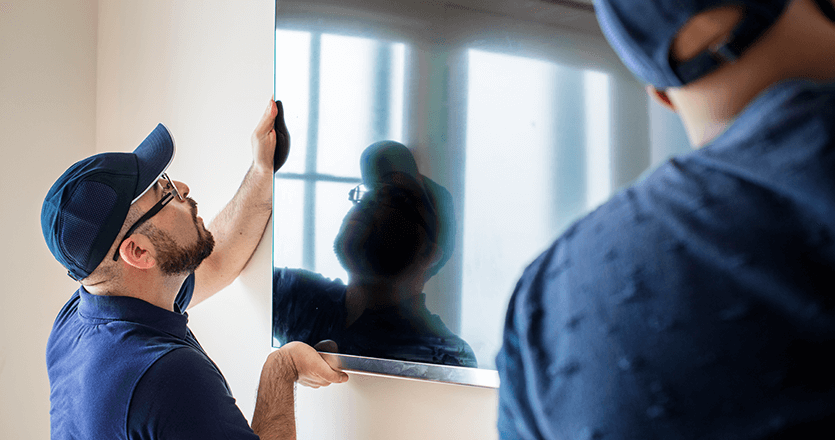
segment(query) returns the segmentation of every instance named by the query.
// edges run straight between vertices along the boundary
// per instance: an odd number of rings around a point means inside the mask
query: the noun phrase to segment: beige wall
[[[0,296],[0,439],[44,439],[49,437],[49,389],[44,358],[47,338],[55,315],[77,286],[46,249],[40,227],[40,209],[44,196],[55,179],[71,164],[95,151],[95,125],[97,2],[93,0],[0,0],[0,178],[0,250],[0,270],[3,286]]]
[[[273,31],[273,3],[268,0],[233,1],[229,0],[46,0],[0,1],[0,49],[2,54],[0,138],[2,142],[2,224],[3,274],[7,285],[0,303],[0,438],[48,438],[48,385],[43,357],[46,340],[54,316],[75,287],[44,246],[39,225],[40,204],[51,183],[72,162],[97,151],[130,150],[160,121],[173,131],[178,152],[169,174],[189,184],[203,217],[211,218],[233,194],[251,161],[249,135],[272,93]],[[300,439],[495,439],[496,390],[353,375],[347,384],[316,390],[299,388],[297,415]],[[270,349],[270,230],[241,278],[217,296],[190,311],[190,327],[225,374],[246,417],[251,417],[259,369]]]

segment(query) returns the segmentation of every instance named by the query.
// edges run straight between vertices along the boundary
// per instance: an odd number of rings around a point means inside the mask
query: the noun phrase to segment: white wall
[[[46,340],[57,312],[77,287],[47,250],[40,228],[40,210],[43,199],[55,179],[71,164],[95,152],[95,121],[97,0],[2,0],[0,4],[0,146],[0,226],[0,270],[4,289],[0,297],[0,439],[44,439],[49,437],[49,388],[45,363]]]
[[[99,151],[130,151],[160,121],[172,130],[179,149],[169,174],[188,183],[204,218],[211,218],[233,194],[251,161],[249,135],[272,93],[273,31],[273,2],[269,0],[213,0],[191,1],[161,0],[5,0],[0,2],[0,109],[0,136],[3,154],[0,192],[3,254],[1,264],[6,289],[0,297],[0,438],[40,439],[49,437],[48,383],[44,361],[45,342],[55,315],[76,287],[45,247],[38,222],[41,202],[50,185],[72,162]],[[318,390],[299,388],[297,414],[300,439],[467,439],[494,439],[497,393],[493,390],[353,375],[347,384]],[[251,417],[259,370],[270,349],[270,230],[241,278],[227,289],[190,312],[190,326],[226,376],[246,417]]]
[[[208,220],[214,216],[233,195],[251,162],[250,134],[272,94],[273,6],[269,1],[228,1],[119,0],[99,2],[99,14],[96,151],[131,150],[161,121],[171,130],[177,147],[175,159],[168,173],[172,178],[186,182],[202,216]],[[209,354],[225,374],[245,415],[250,418],[254,407],[254,395],[262,363],[270,350],[270,247],[260,246],[244,276],[214,298],[190,311],[190,326]]]

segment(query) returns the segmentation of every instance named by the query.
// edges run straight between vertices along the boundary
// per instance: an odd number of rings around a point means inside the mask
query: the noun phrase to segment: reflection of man
[[[649,91],[680,114],[692,143],[703,148],[664,164],[645,179],[622,192],[568,230],[525,271],[509,304],[502,350],[497,359],[501,380],[499,427],[502,438],[671,439],[767,439],[822,438],[835,427],[835,363],[831,354],[835,348],[835,109],[835,11],[832,0],[596,0],[595,7],[604,33],[629,68],[650,86]]]
[[[44,200],[41,222],[48,248],[81,285],[58,315],[47,345],[47,364],[51,387],[51,433],[53,439],[259,438],[263,439],[294,438],[293,381],[314,387],[347,380],[346,374],[332,370],[311,347],[299,343],[283,347],[268,357],[262,370],[252,429],[239,410],[224,378],[187,327],[186,308],[210,297],[238,277],[261,238],[271,213],[270,206],[273,158],[277,134],[272,129],[277,107],[271,102],[253,134],[254,161],[236,196],[206,229],[186,184],[170,179],[165,172],[174,157],[174,143],[167,129],[161,124],[131,153],[103,153],[78,161],[57,180]],[[279,133],[286,146],[286,133]]]
[[[274,335],[283,341],[301,341],[312,345],[324,340],[334,340],[340,353],[410,361],[476,367],[476,358],[468,344],[450,331],[437,315],[431,314],[425,305],[424,285],[451,257],[454,229],[451,196],[444,188],[419,173],[414,158],[408,148],[396,142],[384,141],[370,145],[363,153],[360,164],[364,184],[351,191],[350,197],[356,204],[345,217],[334,244],[336,255],[349,274],[348,286],[304,270],[277,269],[274,278]]]

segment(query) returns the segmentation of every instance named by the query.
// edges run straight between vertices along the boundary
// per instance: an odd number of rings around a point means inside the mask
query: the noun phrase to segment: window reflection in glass
[[[494,328],[495,334],[485,334],[483,322],[503,322],[508,300],[523,269],[554,240],[568,224],[609,197],[611,190],[610,165],[610,135],[609,76],[604,73],[570,68],[551,62],[479,50],[469,50],[467,54],[468,71],[465,186],[463,223],[462,336],[473,348],[482,368],[495,368],[494,359],[501,343],[501,325]]]
[[[274,263],[279,267],[298,267],[318,272],[329,277],[346,279],[346,273],[339,264],[332,250],[333,239],[350,204],[343,195],[360,181],[359,154],[370,144],[381,139],[402,140],[403,130],[405,67],[407,48],[404,43],[317,32],[276,29],[276,97],[284,103],[286,122],[292,137],[292,151],[286,164],[276,176],[276,198],[293,202],[281,206],[281,214],[274,217]]]

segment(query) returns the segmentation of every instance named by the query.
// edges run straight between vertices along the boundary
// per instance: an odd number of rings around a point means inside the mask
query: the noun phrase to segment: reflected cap
[[[644,82],[660,89],[683,86],[708,74],[725,64],[736,60],[773,25],[782,14],[790,0],[594,0],[595,11],[601,28],[606,38],[627,67]],[[670,51],[672,41],[683,25],[695,15],[722,6],[741,6],[744,11],[742,19],[727,39],[705,50],[692,59],[681,63],[671,62]]]
[[[110,152],[98,154],[78,161],[65,171],[50,188],[43,202],[41,213],[42,231],[48,248],[59,262],[66,267],[70,276],[79,281],[93,272],[107,254],[118,235],[127,216],[130,206],[155,184],[173,160],[175,149],[173,138],[165,125],[159,124],[139,145],[132,153]]]
[[[404,145],[394,141],[380,141],[369,146],[363,151],[360,161],[362,179],[364,184],[371,189],[380,184],[390,183],[389,175],[393,173],[402,173],[412,178],[421,188],[421,198],[433,218],[426,220],[432,224],[436,230],[435,237],[430,237],[442,250],[443,256],[435,266],[428,271],[433,275],[438,272],[450,258],[455,244],[455,222],[453,202],[451,194],[446,188],[423,175],[419,172],[413,153]]]

